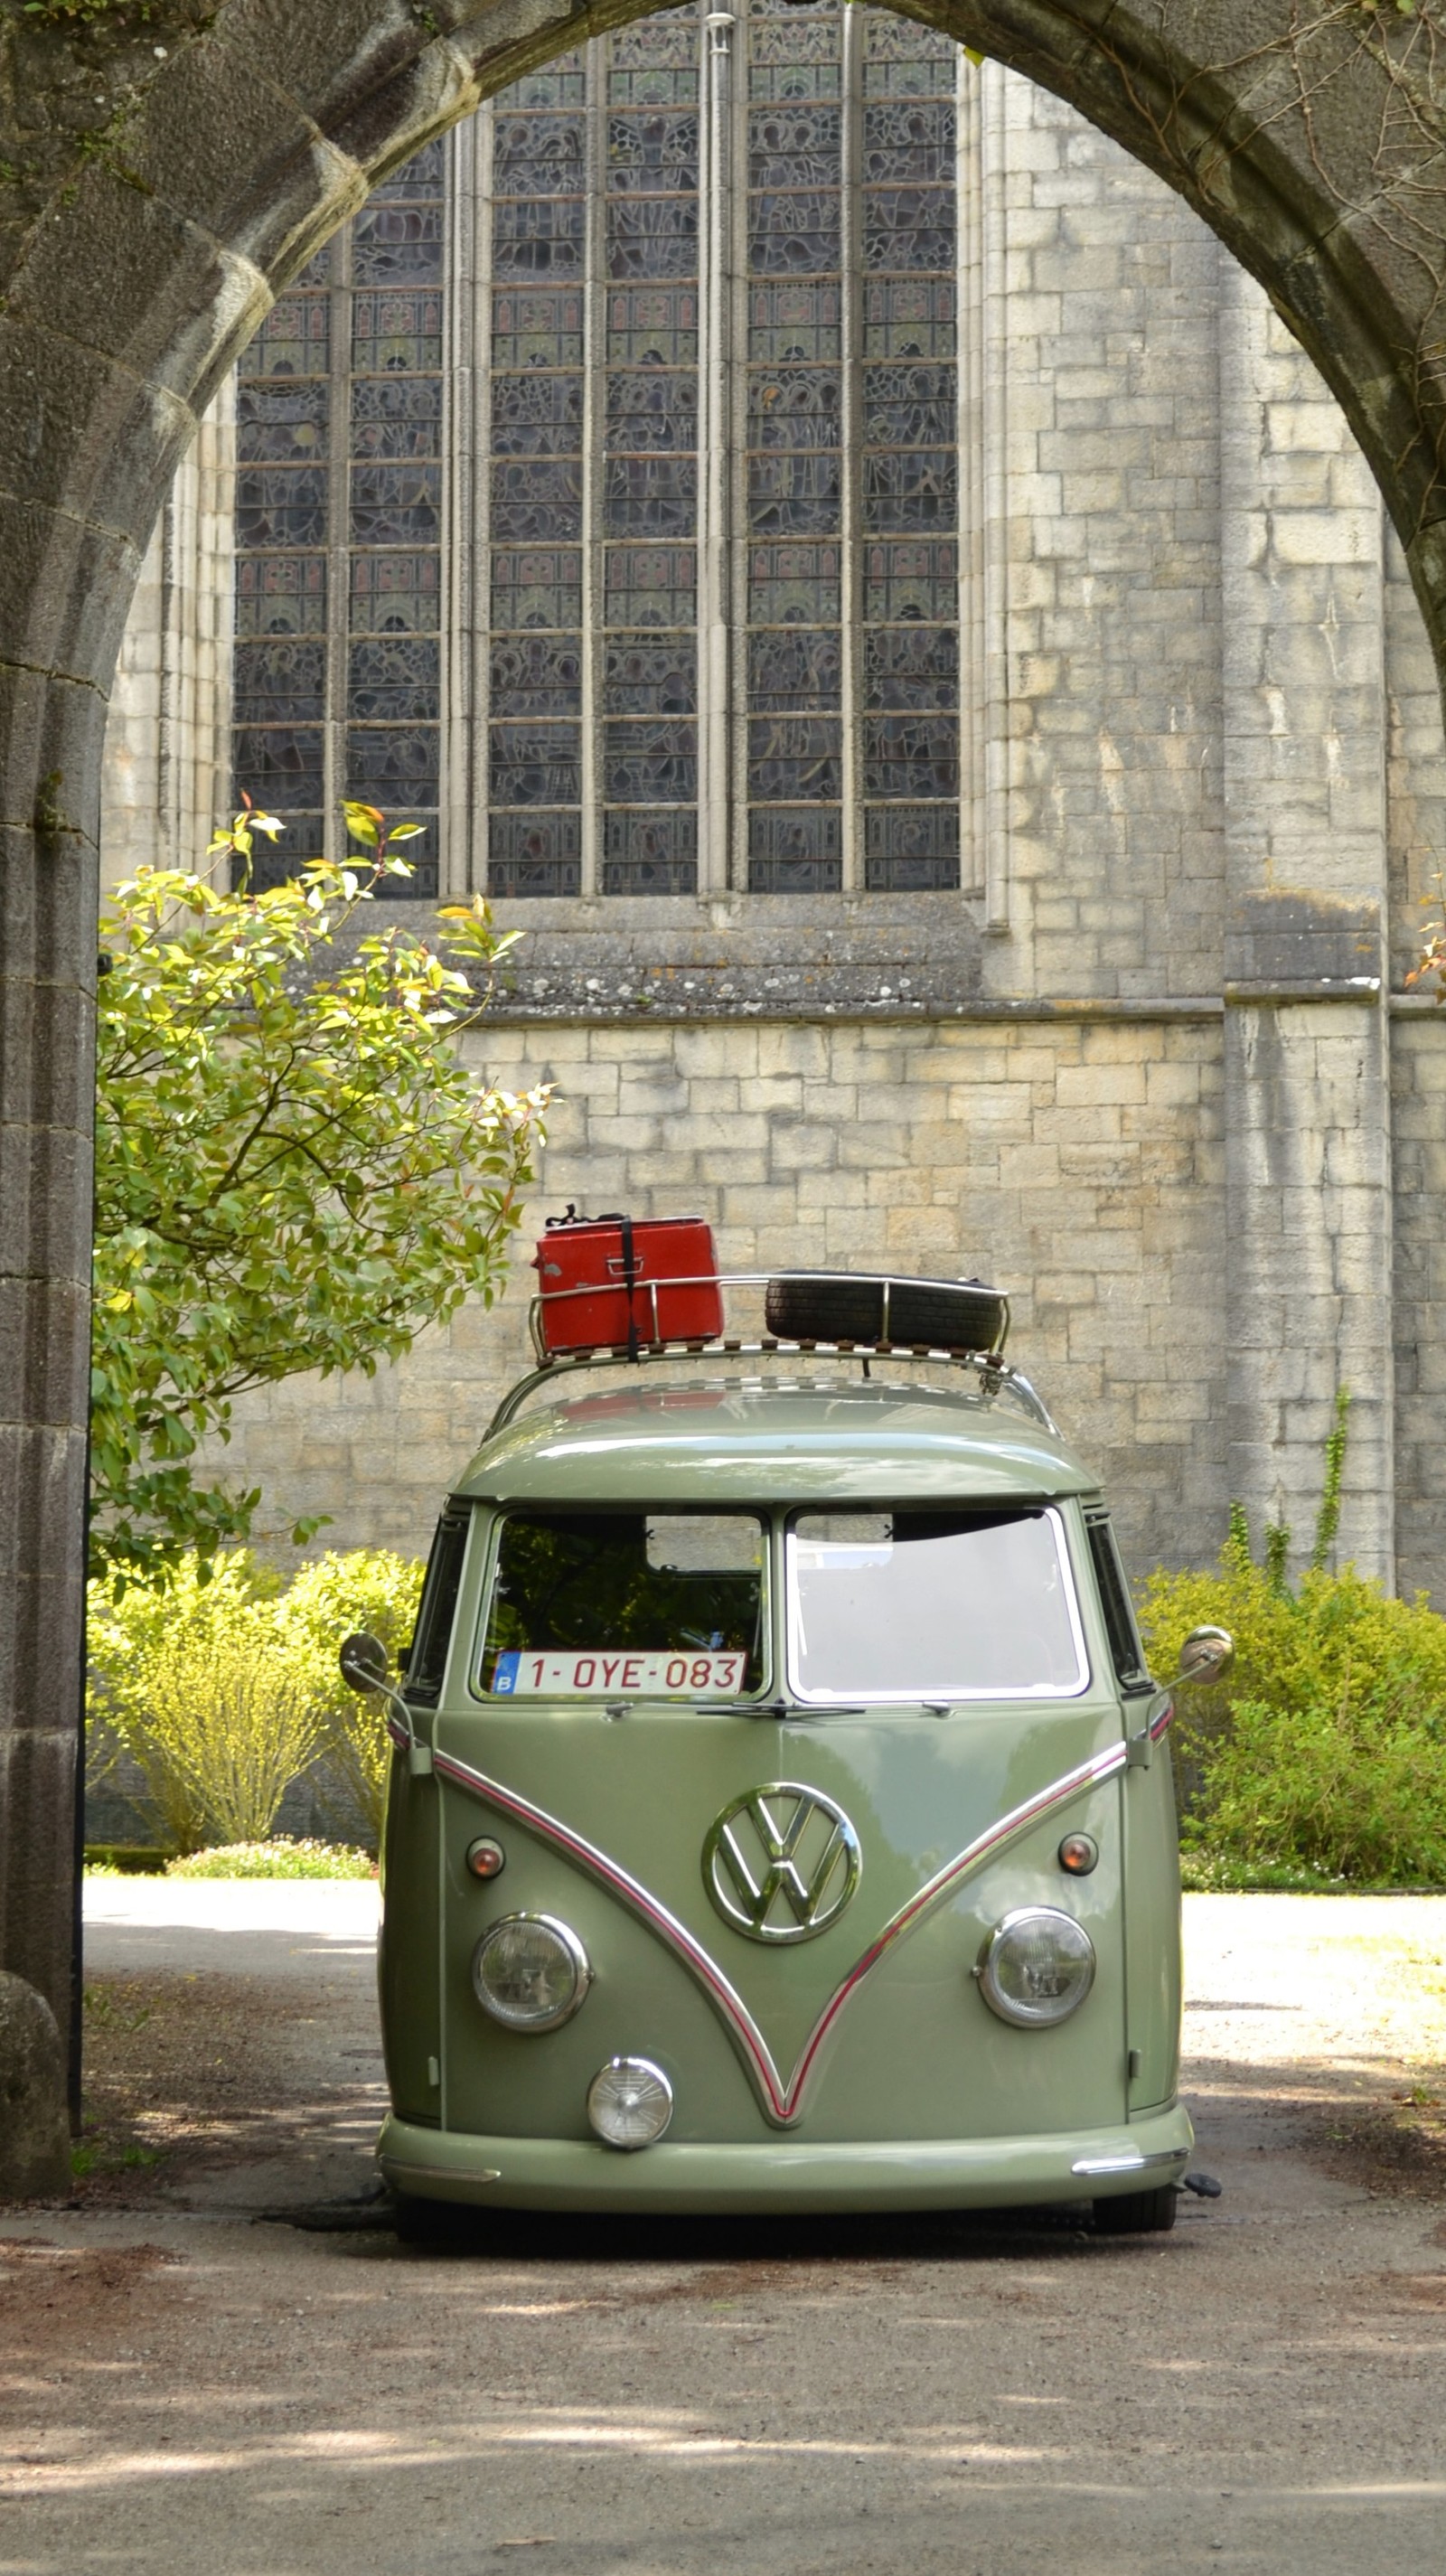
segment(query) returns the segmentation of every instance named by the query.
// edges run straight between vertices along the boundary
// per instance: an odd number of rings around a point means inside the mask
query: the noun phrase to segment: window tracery
[[[453,726],[476,731],[445,754],[449,513],[449,255],[448,143],[434,143],[390,179],[281,299],[242,364],[238,392],[234,778],[289,824],[279,867],[326,847],[340,797],[357,795],[426,823],[413,892],[438,891],[444,770],[455,770],[484,821],[485,883],[498,897],[917,891],[960,883],[960,733],[957,49],[884,10],[746,0],[735,18],[689,6],[600,39],[514,83],[479,118],[484,312],[470,435],[485,451],[469,623],[481,633]],[[710,462],[704,421],[720,424],[721,473]]]

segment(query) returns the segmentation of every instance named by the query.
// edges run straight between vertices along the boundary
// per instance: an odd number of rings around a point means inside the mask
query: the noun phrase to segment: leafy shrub
[[[1275,1870],[1330,1880],[1438,1883],[1446,1879],[1446,1623],[1425,1602],[1395,1599],[1350,1566],[1335,1575],[1313,1565],[1291,1593],[1276,1563],[1255,1567],[1237,1529],[1213,1572],[1155,1573],[1144,1588],[1140,1620],[1153,1669],[1173,1672],[1185,1634],[1203,1622],[1224,1625],[1237,1641],[1234,1663],[1223,1683],[1180,1694],[1174,1737],[1187,1851],[1249,1873],[1254,1885]]]
[[[168,1862],[165,1875],[172,1878],[201,1879],[370,1880],[376,1877],[376,1863],[368,1853],[358,1848],[309,1839],[282,1838],[209,1847]]]
[[[381,1702],[351,1693],[340,1681],[336,1649],[348,1629],[371,1628],[394,1657],[412,1634],[423,1564],[383,1551],[333,1552],[304,1567],[289,1586],[240,1550],[204,1562],[190,1555],[163,1589],[93,1582],[89,1612],[92,1680],[88,1768],[103,1775],[117,1745],[137,1761],[168,1841],[183,1856],[206,1844],[265,1842],[290,1783],[324,1754],[346,1802],[379,1841],[390,1752]]]
[[[293,1581],[280,1604],[280,1622],[316,1707],[324,1713],[326,1750],[347,1793],[379,1844],[391,1750],[383,1704],[378,1698],[354,1693],[341,1681],[336,1653],[347,1632],[365,1628],[379,1637],[393,1662],[409,1641],[415,1622],[425,1565],[384,1550],[329,1553],[306,1566]]]
[[[314,1704],[306,1672],[281,1628],[274,1589],[241,1552],[217,1561],[204,1582],[195,1557],[183,1561],[164,1591],[92,1585],[89,1631],[97,1716],[136,1759],[169,1840],[184,1854],[208,1839],[228,1843],[265,1839],[287,1788],[321,1750],[326,1714]]]
[[[1423,1715],[1390,1698],[1390,1682],[1344,1690],[1338,1700],[1297,1711],[1248,1700],[1234,1703],[1231,1732],[1215,1747],[1207,1774],[1209,1839],[1215,1848],[1237,1853],[1245,1862],[1288,1863],[1351,1881],[1440,1882],[1446,1879],[1446,1731],[1439,1707]]]

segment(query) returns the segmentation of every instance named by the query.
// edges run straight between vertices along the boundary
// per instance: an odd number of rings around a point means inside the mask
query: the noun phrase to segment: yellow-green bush
[[[90,1586],[91,1740],[102,1764],[116,1741],[137,1761],[166,1836],[182,1854],[207,1845],[266,1842],[288,1786],[321,1756],[374,1837],[379,1839],[389,1754],[381,1704],[349,1693],[338,1678],[337,1646],[348,1629],[372,1627],[395,1654],[411,1634],[423,1567],[382,1550],[330,1555],[305,1566],[288,1587],[240,1550],[217,1557],[207,1580],[194,1556],[184,1559],[165,1588]]]
[[[1174,1671],[1183,1637],[1199,1623],[1224,1625],[1237,1641],[1233,1666],[1222,1684],[1180,1693],[1174,1732],[1186,1850],[1245,1871],[1293,1868],[1356,1882],[1446,1882],[1446,1623],[1425,1602],[1395,1599],[1350,1566],[1337,1575],[1312,1567],[1293,1592],[1233,1539],[1212,1572],[1155,1573],[1143,1589],[1141,1623],[1152,1668],[1164,1676]]]
[[[325,1712],[327,1749],[350,1798],[365,1820],[375,1843],[380,1837],[391,1753],[381,1700],[353,1693],[341,1682],[336,1654],[341,1640],[351,1630],[366,1629],[379,1636],[393,1662],[412,1637],[425,1565],[382,1550],[327,1554],[307,1565],[294,1580],[278,1607],[281,1627],[306,1674],[315,1705]]]
[[[219,1561],[210,1580],[202,1582],[194,1559],[183,1561],[164,1592],[93,1588],[89,1624],[90,1653],[103,1717],[138,1762],[163,1825],[179,1850],[188,1852],[204,1840],[230,1843],[265,1839],[288,1787],[321,1751],[326,1720],[309,1689],[307,1676],[279,1627],[276,1600],[266,1598],[247,1559],[239,1555]]]

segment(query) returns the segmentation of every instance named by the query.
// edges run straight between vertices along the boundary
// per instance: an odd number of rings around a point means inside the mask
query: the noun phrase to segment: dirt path
[[[1446,1900],[1214,1899],[1188,1906],[1191,2077],[1202,2163],[1226,2184],[1220,2203],[1188,2205],[1170,2239],[1098,2242],[1064,2224],[1010,2230],[974,2222],[625,2228],[497,2218],[441,2253],[406,2250],[375,2226],[318,2234],[252,2216],[259,2206],[364,2187],[377,2071],[366,1964],[343,1945],[304,1978],[250,1977],[237,1939],[226,1972],[95,1962],[96,2164],[79,2207],[0,2222],[0,2328],[8,2435],[0,2494],[0,2576],[340,2576],[475,2576],[512,2565],[633,2576],[953,2576],[1154,2576],[1209,2567],[1280,2576],[1393,2576],[1436,2566],[1446,2523],[1446,2176],[1433,2097],[1446,2056]]]

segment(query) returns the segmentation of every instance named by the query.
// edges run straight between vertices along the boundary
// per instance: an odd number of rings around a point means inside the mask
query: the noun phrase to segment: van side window
[[[440,1693],[458,1597],[470,1516],[466,1511],[448,1511],[439,1521],[428,1565],[416,1629],[408,1655],[404,1687],[407,1698],[426,1705],[435,1705]]]
[[[1116,1678],[1126,1693],[1142,1692],[1152,1687],[1114,1534],[1107,1513],[1088,1514],[1086,1523],[1092,1559]]]

